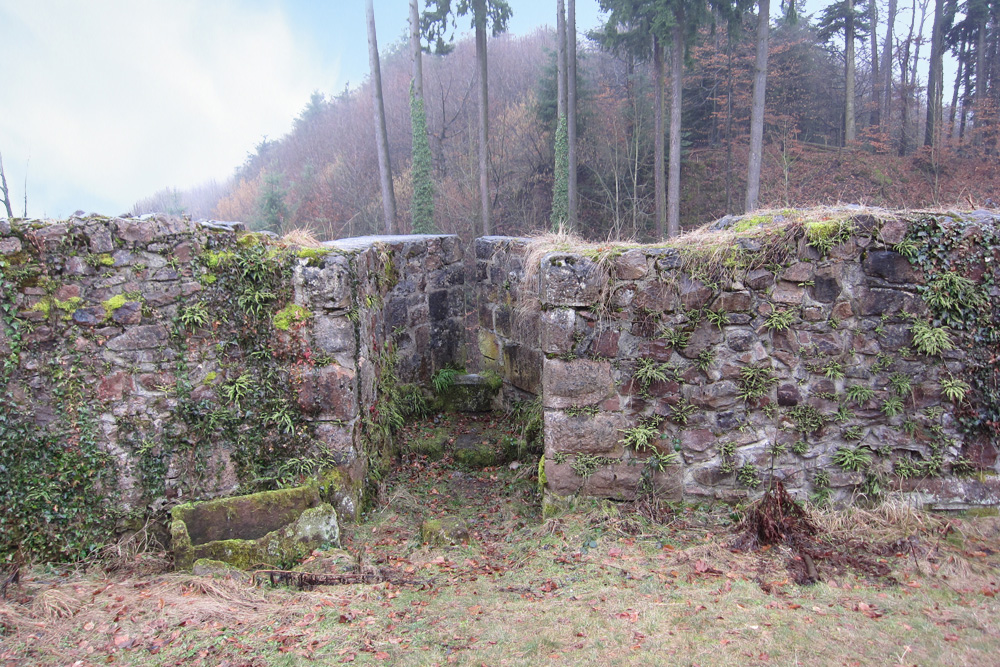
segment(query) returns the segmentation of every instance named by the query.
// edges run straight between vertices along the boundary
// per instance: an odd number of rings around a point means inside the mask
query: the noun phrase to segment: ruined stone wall
[[[484,366],[502,374],[505,379],[506,400],[510,401],[540,395],[542,387],[542,371],[544,359],[539,342],[539,320],[544,314],[539,311],[537,295],[538,273],[532,272],[526,276],[525,257],[531,239],[491,236],[476,239],[475,246],[477,282],[475,286],[479,325],[477,333],[478,351]]]
[[[542,350],[541,387],[545,426],[544,479],[550,500],[575,494],[628,499],[645,490],[673,499],[739,499],[760,490],[772,474],[797,495],[846,500],[859,493],[874,496],[899,490],[935,507],[955,508],[1000,502],[998,473],[997,268],[1000,258],[996,216],[983,211],[972,215],[863,215],[845,211],[830,218],[783,220],[781,215],[723,221],[715,235],[703,234],[688,246],[598,248],[551,252],[541,257],[537,282],[520,289],[514,253],[529,246],[518,240],[480,239],[479,255],[489,283],[483,313],[492,313],[493,330],[483,332],[483,355],[494,354],[508,372],[516,370],[505,356],[507,348]],[[537,291],[539,332],[530,340],[506,321],[512,294]]]
[[[0,220],[0,359],[0,425],[4,551],[29,536],[53,557],[71,557],[108,530],[107,517],[124,510],[137,515],[175,502],[296,483],[321,468],[342,470],[336,501],[347,515],[357,511],[359,490],[371,462],[386,445],[391,409],[384,400],[404,382],[425,383],[437,368],[463,362],[464,277],[457,238],[449,236],[378,237],[340,241],[317,248],[284,247],[265,236],[244,233],[241,224],[201,224],[167,216],[138,219],[89,217],[57,222]],[[30,534],[28,523],[43,527]]]

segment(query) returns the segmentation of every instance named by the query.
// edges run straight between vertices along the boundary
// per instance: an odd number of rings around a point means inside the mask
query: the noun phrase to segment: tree
[[[833,4],[825,8],[818,23],[818,37],[824,41],[829,41],[834,35],[843,33],[845,42],[845,76],[844,146],[849,146],[856,138],[855,97],[855,39],[857,35],[865,36],[867,29],[864,14],[855,9],[854,0],[839,0]]]
[[[568,167],[569,163],[568,130],[566,122],[566,82],[567,78],[566,31],[566,21],[564,0],[557,0],[557,58],[556,62],[557,92],[557,115],[554,150],[553,196],[550,220],[553,231],[559,231],[567,224],[569,217],[569,184]]]
[[[384,229],[386,234],[396,234],[396,209],[388,145],[379,56],[372,0],[367,0],[367,23],[370,63],[373,92],[373,101],[376,129],[376,138],[383,205]]]
[[[257,199],[255,221],[255,228],[280,234],[289,215],[289,211],[285,200],[287,192],[283,184],[282,175],[273,173],[264,175],[262,186]]]
[[[489,124],[487,38],[487,28],[491,28],[494,37],[505,31],[512,12],[506,0],[456,0],[453,14],[452,0],[429,0],[422,21],[422,26],[429,41],[435,43],[438,53],[444,53],[448,51],[444,37],[450,27],[454,29],[456,16],[471,16],[475,35],[477,70],[479,89],[479,119],[478,134],[479,156],[479,185],[481,205],[481,232],[485,235],[492,234],[488,154]]]
[[[432,233],[436,230],[434,220],[434,185],[432,179],[432,165],[423,92],[422,57],[418,0],[410,0],[410,43],[413,66],[410,101],[412,138],[412,165],[411,170],[413,182],[412,221],[412,232],[417,233]]]
[[[765,107],[765,96],[769,47],[769,22],[770,0],[758,0],[758,18],[754,75],[751,110],[750,143],[747,187],[745,205],[746,213],[756,209],[758,205],[760,186],[760,174],[763,150],[763,126]]]
[[[889,0],[888,12],[886,26],[886,35],[882,49],[882,60],[880,68],[880,73],[882,78],[879,90],[880,94],[879,109],[879,123],[882,129],[889,127],[891,109],[892,91],[892,74],[893,32],[897,11],[897,0]]]
[[[925,127],[924,146],[936,146],[942,121],[943,101],[943,56],[945,48],[944,34],[946,30],[945,0],[935,0],[935,8],[932,26],[931,52],[929,62],[927,93],[927,113]]]
[[[603,48],[642,59],[652,61],[654,89],[654,189],[655,233],[658,238],[667,236],[667,200],[664,163],[663,73],[664,67],[663,55],[664,43],[670,39],[675,20],[673,12],[665,5],[649,0],[598,0],[602,10],[609,13],[602,28],[591,35]]]
[[[566,78],[565,85],[566,93],[567,187],[568,213],[567,223],[570,230],[576,230],[578,225],[577,146],[577,78],[576,74],[577,62],[575,0],[567,0],[567,24],[565,29],[567,41],[566,54]]]
[[[2,160],[2,154],[0,154],[0,195],[4,204],[7,218],[13,218],[14,216],[12,210],[11,202],[7,183]]]

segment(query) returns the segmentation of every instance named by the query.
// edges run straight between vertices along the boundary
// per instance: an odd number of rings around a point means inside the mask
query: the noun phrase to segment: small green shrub
[[[913,344],[917,351],[927,356],[933,356],[954,348],[954,344],[947,326],[935,327],[927,322],[916,320],[911,326],[911,331],[913,338]]]
[[[898,396],[890,396],[885,399],[879,410],[887,417],[891,418],[903,413],[904,409],[903,399]]]
[[[850,400],[855,401],[858,405],[862,405],[874,397],[875,391],[871,388],[864,385],[852,385],[846,389],[847,396]]]
[[[840,467],[845,470],[854,472],[863,470],[868,468],[872,461],[870,450],[860,447],[852,449],[844,447],[837,449],[833,457],[833,462]]]
[[[458,369],[450,367],[446,367],[440,369],[434,373],[431,380],[435,393],[439,395],[449,390],[454,384],[457,378],[463,372]]]
[[[748,401],[763,397],[768,393],[770,387],[777,382],[777,378],[773,376],[771,367],[763,365],[750,365],[741,369],[738,383],[739,389],[738,394],[743,401]]]
[[[795,316],[794,312],[790,310],[780,310],[774,309],[766,317],[764,326],[769,330],[776,331],[784,330],[789,328],[794,320]]]
[[[737,470],[737,483],[748,488],[755,489],[760,486],[761,482],[759,471],[751,462],[746,462]]]
[[[969,384],[953,376],[949,376],[948,378],[944,378],[940,381],[942,392],[950,401],[958,403],[962,402],[970,388]]]

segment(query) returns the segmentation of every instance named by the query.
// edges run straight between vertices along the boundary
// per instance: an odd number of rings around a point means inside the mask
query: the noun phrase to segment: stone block
[[[617,258],[614,263],[614,269],[615,277],[622,280],[636,280],[644,278],[648,272],[648,259],[645,251],[641,249],[635,249],[627,251]]]
[[[293,282],[303,295],[306,306],[312,309],[346,309],[351,307],[352,291],[352,272],[347,258],[339,256],[326,256],[321,267],[297,266],[294,271]]]
[[[553,306],[589,306],[596,303],[601,293],[605,277],[594,262],[589,259],[576,254],[566,253],[549,253],[542,258],[540,270],[541,280],[541,300],[543,304]]]
[[[591,342],[590,350],[590,354],[597,357],[612,359],[617,357],[620,334],[618,331],[606,329],[596,335]]]
[[[699,280],[694,279],[687,275],[683,275],[678,283],[678,292],[680,301],[686,309],[691,310],[699,309],[706,305],[713,295],[713,291]]]
[[[888,282],[897,284],[922,282],[922,273],[913,267],[909,261],[899,253],[892,251],[870,251],[866,256],[862,264],[866,275],[882,279]]]
[[[797,306],[802,304],[803,298],[805,294],[804,288],[800,287],[796,284],[785,281],[780,281],[772,293],[772,300],[777,303]]]
[[[324,315],[318,315],[313,318],[311,330],[312,344],[316,351],[325,355],[335,355],[343,353],[353,356],[356,345],[356,340],[354,324],[346,317],[332,317]]]
[[[694,330],[691,335],[687,346],[678,350],[678,353],[689,359],[695,359],[704,351],[712,348],[722,342],[724,332],[705,318]]]
[[[628,421],[622,413],[600,412],[596,415],[568,416],[565,412],[558,410],[546,410],[544,414],[544,428],[546,448],[549,458],[553,452],[583,453],[604,456],[620,457],[623,452],[621,431],[628,427]]]
[[[749,291],[728,291],[720,294],[711,307],[712,310],[719,312],[732,313],[749,311],[754,301]]]
[[[782,274],[781,278],[786,281],[797,283],[809,281],[814,277],[815,266],[812,262],[796,262],[787,268]]]
[[[603,498],[610,498],[622,500],[631,500],[636,497],[641,479],[644,466],[635,461],[623,462],[599,467],[594,473],[585,479],[581,491],[581,495]]]
[[[349,420],[357,415],[357,400],[355,394],[355,372],[335,365],[307,369],[298,377],[297,403],[304,415],[329,420],[334,419]]]
[[[524,391],[537,395],[542,393],[543,379],[543,365],[548,363],[541,351],[537,349],[515,343],[511,343],[504,346],[503,350],[504,376],[512,385]]]
[[[563,354],[572,350],[575,342],[574,340],[576,319],[576,311],[570,308],[556,308],[542,311],[540,315],[541,331],[541,350],[547,354]]]
[[[22,245],[21,240],[15,237],[7,238],[0,239],[0,255],[11,255],[22,251]]]
[[[151,325],[139,326],[129,329],[123,334],[108,341],[106,345],[107,349],[116,352],[158,348],[166,345],[169,341],[169,333],[164,325]]]
[[[564,361],[557,359],[545,359],[542,380],[544,404],[547,408],[566,408],[578,405],[593,405],[614,394],[614,384],[610,362],[579,359],[572,361]]]

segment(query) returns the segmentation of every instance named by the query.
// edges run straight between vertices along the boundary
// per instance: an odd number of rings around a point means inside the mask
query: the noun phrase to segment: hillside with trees
[[[524,234],[567,222],[585,237],[653,239],[712,219],[748,209],[855,203],[898,208],[999,205],[1000,5],[996,0],[839,0],[812,19],[800,16],[792,0],[783,2],[780,20],[760,21],[754,10],[768,12],[769,1],[655,3],[650,0],[601,0],[607,24],[578,40],[558,39],[559,31],[543,29],[525,36],[503,33],[510,10],[503,1],[434,0],[420,19],[425,52],[415,48],[419,35],[383,48],[379,55],[382,96],[374,96],[374,79],[335,95],[314,93],[285,137],[262,140],[228,184],[210,184],[192,192],[165,190],[136,204],[134,213],[163,210],[248,223],[278,233],[304,227],[325,240],[386,230],[376,137],[374,100],[382,98],[397,229],[459,233]],[[456,25],[477,33],[452,43],[447,27]],[[573,0],[554,4],[572,16]],[[554,16],[572,37],[576,27]],[[556,176],[573,164],[571,175]],[[898,28],[909,17],[908,32]]]

